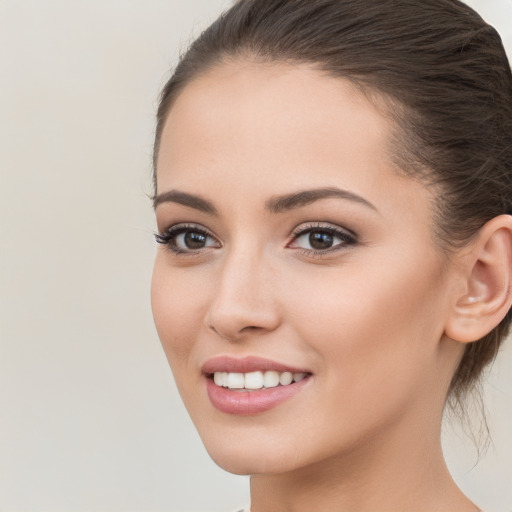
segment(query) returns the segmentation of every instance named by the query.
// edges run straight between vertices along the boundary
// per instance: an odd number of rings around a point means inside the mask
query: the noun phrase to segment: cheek
[[[163,347],[173,372],[178,371],[179,367],[189,361],[190,355],[194,347],[195,334],[202,324],[201,294],[197,292],[193,280],[166,265],[165,256],[158,254],[155,263],[151,287],[151,305],[156,328]]]
[[[355,264],[329,270],[329,275],[303,275],[294,294],[289,296],[290,312],[303,339],[321,355],[320,360],[324,366],[321,372],[332,386],[373,388],[377,397],[386,385],[394,386],[411,385],[425,377],[435,363],[437,343],[443,332],[443,320],[442,289],[436,265],[424,265],[424,271],[419,275],[417,265],[411,261],[397,261],[394,266],[359,266]]]

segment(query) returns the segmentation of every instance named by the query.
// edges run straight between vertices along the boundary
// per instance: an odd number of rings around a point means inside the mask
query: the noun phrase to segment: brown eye
[[[155,238],[158,243],[168,246],[170,250],[176,253],[191,253],[209,248],[218,248],[222,245],[208,232],[199,227],[178,225],[170,228],[165,234],[156,234]]]
[[[331,248],[333,246],[335,238],[333,234],[325,231],[311,231],[309,234],[309,243],[312,248],[316,250],[323,250]]]
[[[356,235],[342,228],[332,226],[315,226],[311,227],[306,225],[303,229],[299,229],[294,235],[294,238],[288,247],[293,248],[300,249],[306,252],[317,253],[332,251],[346,247],[357,243]]]
[[[206,233],[198,230],[190,229],[183,229],[173,235],[169,241],[170,247],[177,252],[184,252],[195,251],[210,247],[219,247],[218,242],[213,237]]]
[[[183,233],[183,236],[181,237],[180,236],[176,237],[176,242],[182,237],[182,242],[186,247],[188,249],[195,250],[200,249],[206,246],[207,242],[207,236],[202,233],[190,231]]]

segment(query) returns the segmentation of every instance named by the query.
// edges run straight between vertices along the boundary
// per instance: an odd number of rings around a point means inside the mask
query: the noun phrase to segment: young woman
[[[446,467],[440,445],[441,420],[447,400],[460,401],[496,354],[510,323],[512,250],[512,75],[499,35],[472,10],[456,0],[240,0],[202,34],[184,56],[161,94],[155,145],[155,205],[160,246],[153,271],[152,304],[157,329],[186,406],[210,455],[221,467],[238,474],[251,474],[251,512],[317,511],[356,512],[474,512],[480,509],[457,488]]]

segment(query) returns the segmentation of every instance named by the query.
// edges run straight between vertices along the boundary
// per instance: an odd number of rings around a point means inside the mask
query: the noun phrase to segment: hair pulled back
[[[499,214],[512,214],[512,73],[498,32],[469,7],[457,0],[239,0],[196,39],[181,59],[172,76],[163,89],[158,110],[154,151],[155,185],[156,192],[156,161],[165,120],[176,98],[186,85],[209,69],[226,61],[249,60],[268,62],[307,63],[332,76],[350,80],[370,96],[383,97],[396,128],[394,155],[397,166],[410,176],[436,187],[435,221],[437,241],[441,249],[447,252],[464,244],[488,221]],[[490,334],[468,345],[452,382],[451,393],[458,401],[475,382],[485,366],[493,360],[508,330],[511,311]]]

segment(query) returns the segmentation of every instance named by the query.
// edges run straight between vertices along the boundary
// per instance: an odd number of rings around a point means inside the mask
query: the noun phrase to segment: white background
[[[227,474],[210,462],[181,404],[152,323],[149,301],[149,283],[154,250],[152,209],[146,194],[151,193],[151,151],[157,94],[180,50],[230,2],[226,0],[0,0],[0,511],[5,512],[88,512],[227,511],[248,501],[248,479]],[[447,455],[456,477],[467,493],[491,511],[512,512],[512,352],[510,344],[494,367],[486,393],[494,444],[476,467],[477,453],[470,441],[448,428]],[[474,0],[470,3],[500,30],[512,55],[512,0]]]

